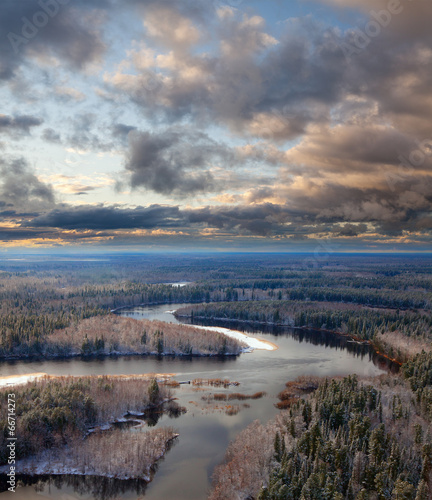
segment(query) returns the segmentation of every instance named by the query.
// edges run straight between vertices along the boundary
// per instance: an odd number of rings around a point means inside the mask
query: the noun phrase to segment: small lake
[[[335,376],[355,373],[361,376],[373,376],[396,368],[365,345],[356,344],[343,337],[328,333],[277,327],[258,327],[240,323],[207,322],[206,325],[228,327],[275,343],[279,347],[276,351],[258,350],[235,357],[219,358],[125,357],[19,362],[4,362],[0,364],[1,376],[40,372],[56,375],[72,375],[166,373],[175,373],[177,381],[187,381],[199,378],[224,378],[241,383],[238,387],[225,389],[204,387],[200,388],[186,384],[173,391],[180,405],[187,407],[187,413],[177,418],[161,417],[155,426],[173,426],[181,435],[162,461],[160,461],[154,479],[147,487],[140,481],[122,481],[89,477],[85,478],[66,476],[46,478],[34,485],[19,488],[15,494],[7,492],[0,494],[1,500],[12,498],[16,500],[39,499],[41,494],[52,499],[71,498],[96,499],[122,498],[134,500],[145,496],[146,500],[204,500],[208,494],[213,468],[223,460],[226,448],[239,432],[256,419],[266,422],[279,412],[274,405],[277,401],[277,394],[284,389],[285,383],[301,375]],[[180,322],[169,312],[185,305],[170,304],[120,310],[118,314],[138,319],[154,319],[176,323]],[[264,390],[267,396],[255,400],[206,403],[201,397],[216,392],[253,394]],[[125,430],[125,447],[128,439],[133,439],[133,430]],[[236,410],[227,415],[228,406]]]

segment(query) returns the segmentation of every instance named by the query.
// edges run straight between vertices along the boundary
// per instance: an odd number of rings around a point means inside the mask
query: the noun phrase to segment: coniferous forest
[[[35,257],[26,261],[0,261],[0,355],[3,361],[75,356],[83,358],[130,355],[151,356],[240,355],[245,345],[218,332],[195,328],[194,324],[237,324],[308,331],[311,337],[325,331],[364,345],[400,366],[398,373],[384,373],[376,377],[307,377],[297,380],[281,379],[279,397],[269,402],[281,410],[271,421],[256,421],[241,431],[227,449],[225,459],[213,470],[210,499],[303,500],[432,499],[432,261],[428,256],[332,255],[315,260],[299,255],[230,255],[216,256],[108,256],[103,260],[43,260]],[[16,452],[26,471],[35,470],[34,457],[44,457],[44,463],[67,464],[70,470],[119,477],[152,479],[155,462],[169,450],[168,444],[177,436],[175,428],[165,427],[138,434],[130,451],[143,467],[126,466],[121,450],[121,431],[95,432],[100,426],[110,425],[129,412],[146,412],[159,406],[181,415],[183,410],[174,404],[176,382],[172,382],[173,394],[163,385],[143,379],[124,380],[113,377],[50,378],[29,382],[15,388],[20,445]],[[126,318],[118,313],[132,306],[146,306],[177,304],[175,316],[189,325]],[[7,391],[3,391],[0,424],[3,429],[0,458],[3,465],[7,463]],[[202,399],[226,401],[253,398],[240,393],[204,395]],[[95,460],[100,449],[119,449],[110,459]],[[78,465],[94,462],[91,469]]]

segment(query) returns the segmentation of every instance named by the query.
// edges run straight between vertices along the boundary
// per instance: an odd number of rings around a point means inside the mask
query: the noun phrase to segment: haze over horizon
[[[432,224],[432,30],[432,3],[427,0],[333,0],[255,1],[143,0],[3,0],[0,9],[0,217],[1,251],[149,251],[160,250],[313,251],[324,241],[324,252],[430,252]]]

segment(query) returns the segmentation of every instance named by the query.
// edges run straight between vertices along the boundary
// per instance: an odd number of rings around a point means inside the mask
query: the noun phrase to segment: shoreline
[[[239,356],[245,349],[239,349],[238,352],[197,352],[193,353],[175,352],[170,351],[159,353],[156,351],[146,352],[142,352],[134,350],[119,350],[107,352],[102,350],[89,353],[77,352],[78,348],[74,345],[69,352],[60,352],[26,353],[10,355],[0,355],[0,363],[5,362],[13,362],[49,360],[66,360],[75,358],[88,359],[100,359],[108,357],[135,356],[148,356],[161,357],[182,358]],[[112,310],[107,316],[111,314],[126,321],[127,317]],[[234,338],[238,337],[229,334],[229,329],[219,332],[229,337]],[[212,327],[203,328],[197,324],[196,329],[215,331]],[[184,326],[194,329],[195,325],[180,324]],[[49,346],[46,348],[51,351],[57,348]],[[157,305],[169,305],[164,302]],[[123,306],[134,308],[139,306]],[[172,324],[171,322],[163,322],[161,323]],[[174,313],[175,310],[167,312]],[[151,322],[155,320],[147,320]]]
[[[153,428],[146,419],[155,412],[159,414],[169,414],[177,409],[179,414],[185,412],[176,403],[172,404],[176,399],[169,390],[162,393],[158,391],[156,400],[142,398],[143,383],[145,392],[150,388],[149,381],[155,379],[164,386],[176,373],[153,373],[106,376],[102,375],[85,376],[84,381],[90,380],[88,386],[103,392],[103,386],[99,383],[106,381],[113,385],[123,383],[126,391],[121,404],[117,407],[114,401],[103,403],[108,403],[105,413],[95,412],[93,420],[75,427],[76,435],[68,433],[66,438],[51,447],[34,447],[28,456],[18,458],[20,454],[15,455],[15,443],[13,450],[13,468],[10,459],[3,457],[0,469],[0,477],[8,476],[13,469],[13,477],[23,475],[34,477],[52,475],[70,475],[103,477],[124,480],[138,479],[147,482],[152,480],[157,469],[156,464],[171,448],[171,443],[179,436],[179,432],[170,426],[165,425],[159,428]],[[60,387],[74,387],[75,382],[83,380],[80,376],[57,375],[49,375],[40,372],[17,377],[4,377],[4,381],[25,382],[36,379],[35,385],[42,387],[46,384],[59,383]],[[124,444],[125,438],[123,427],[144,428],[135,435],[129,434],[131,440],[126,448]],[[33,381],[29,384],[11,390],[25,396],[33,386]],[[90,397],[94,397],[94,402],[97,411],[98,400],[90,389]],[[128,387],[136,389],[128,393]],[[129,456],[133,459],[128,461],[124,458]]]
[[[47,476],[66,476],[68,475],[86,477],[98,477],[109,478],[123,481],[136,480],[141,480],[150,483],[153,479],[156,463],[163,458],[169,450],[172,443],[178,438],[180,434],[175,433],[166,440],[162,452],[156,456],[152,463],[148,466],[146,472],[139,475],[117,474],[112,474],[92,469],[90,470],[79,471],[78,467],[65,463],[60,464],[52,461],[48,457],[44,457],[45,461],[35,457],[30,457],[16,462],[16,470],[15,474],[19,478],[20,475],[32,477]],[[4,465],[0,467],[0,476],[6,476],[9,470],[9,465]]]
[[[213,354],[183,354],[163,353],[159,354],[156,352],[147,353],[131,352],[124,352],[116,351],[118,352],[106,353],[100,352],[102,353],[83,354],[79,353],[63,354],[44,354],[36,355],[14,356],[0,357],[0,363],[4,362],[25,361],[58,360],[67,360],[77,358],[81,358],[86,360],[91,359],[114,357],[138,356],[143,357],[151,356],[154,357],[190,358],[213,357],[238,356],[241,352],[237,353]]]
[[[249,345],[243,352],[247,353],[256,350],[265,350],[274,351],[280,348],[276,344],[267,340],[261,338],[249,336],[243,332],[222,327],[213,326],[191,325],[196,328],[218,332],[223,334],[231,338],[233,338],[245,343]]]
[[[53,375],[42,372],[36,372],[34,373],[4,376],[0,376],[0,389],[9,386],[13,386],[20,385],[42,379],[56,379],[74,377],[73,375]],[[110,378],[123,379],[123,380],[132,379],[142,379],[146,380],[155,378],[159,382],[164,382],[172,378],[178,374],[174,373],[146,373],[144,374],[127,374],[109,375]],[[87,377],[98,378],[103,378],[107,375],[91,375]],[[7,383],[8,380],[16,381],[13,383]]]
[[[245,353],[249,353],[255,350],[265,350],[274,351],[279,349],[279,346],[276,344],[267,340],[257,337],[253,337],[237,330],[234,330],[227,328],[215,326],[208,326],[191,324],[192,327],[199,329],[212,331],[224,334],[226,336],[241,341],[249,346],[245,349],[241,351]],[[166,311],[166,312],[171,314],[177,319],[176,313],[177,309]],[[179,317],[186,317],[190,318],[190,316],[185,316],[179,315]]]
[[[165,301],[157,301],[155,302],[146,302],[138,304],[131,305],[119,306],[113,309],[109,309],[108,313],[110,313],[118,315],[117,311],[120,311],[126,309],[131,309],[141,307],[148,307],[153,306],[164,305],[181,304],[181,302],[173,301],[169,302]],[[186,302],[183,304],[205,304],[201,300],[196,302],[192,301]]]
[[[272,326],[288,328],[296,330],[306,330],[312,332],[324,332],[351,339],[354,343],[371,346],[376,354],[400,366],[404,363],[382,352],[375,346],[371,340],[362,339],[347,333],[324,329],[302,326],[292,326],[287,324],[281,323],[268,322],[248,320],[244,320],[232,318],[203,317],[194,315],[194,319],[197,319],[201,321],[211,321],[232,322],[236,322],[244,324],[257,325]],[[184,315],[177,315],[178,318],[186,318],[191,319],[191,315]],[[192,326],[198,326],[197,324]]]

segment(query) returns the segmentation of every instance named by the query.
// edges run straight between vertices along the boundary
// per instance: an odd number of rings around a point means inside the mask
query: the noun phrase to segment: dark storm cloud
[[[331,183],[319,186],[308,185],[313,194],[306,197],[302,191],[286,191],[290,199],[289,204],[298,214],[303,214],[304,221],[345,222],[355,221],[360,222],[368,222],[393,221],[402,223],[409,219],[413,220],[421,217],[424,213],[432,210],[432,198],[431,194],[432,178],[412,176],[401,180],[391,189],[385,185],[375,188],[360,188]]]
[[[197,0],[179,2],[175,0],[48,0],[1,0],[0,32],[5,35],[0,37],[0,80],[9,80],[14,77],[19,66],[27,58],[33,58],[43,54],[53,55],[75,70],[80,70],[90,63],[99,61],[107,48],[103,36],[103,29],[108,18],[123,13],[126,5],[137,10],[146,10],[154,5],[172,7],[197,20],[201,20],[208,16],[209,9],[205,4]]]
[[[120,208],[113,206],[109,207],[99,206],[61,207],[35,218],[31,221],[25,223],[24,226],[29,227],[48,227],[64,229],[88,229],[95,230],[118,229],[134,229],[139,228],[144,229],[176,227],[181,224],[183,217],[178,207],[171,207],[156,205],[152,205],[148,207],[138,207],[134,209]]]
[[[257,203],[261,202],[267,198],[271,198],[275,195],[275,191],[274,188],[267,186],[260,186],[260,187],[253,189],[248,193],[247,197],[247,201],[250,203]]]
[[[330,216],[322,216],[318,210],[311,209],[307,211],[302,207],[297,207],[293,205],[280,205],[267,203],[256,205],[239,205],[232,207],[208,207],[183,212],[191,225],[204,225],[210,228],[232,231],[236,234],[263,236],[297,236],[323,232],[330,233],[334,236],[347,236],[354,237],[369,230],[365,223],[356,224],[347,223],[342,226],[334,226],[334,222],[339,222],[339,218]]]
[[[31,210],[38,210],[52,206],[55,202],[55,198],[53,190],[51,186],[40,181],[27,163],[25,159],[21,158],[13,158],[8,160],[2,159],[0,162],[0,200],[12,207],[19,213]]]
[[[383,23],[387,24],[386,28],[390,35],[397,36],[398,41],[408,41],[413,42],[427,38],[432,38],[429,21],[432,14],[432,4],[427,0],[402,0],[392,2],[388,0],[318,0],[329,5],[333,5],[340,9],[355,9],[365,13],[367,17],[377,20],[371,13],[380,14]],[[358,25],[364,28],[365,23]]]
[[[208,207],[200,209],[181,210],[176,206],[168,206],[154,205],[132,209],[110,206],[84,206],[76,207],[64,206],[53,210],[23,223],[23,227],[39,228],[43,227],[56,228],[63,230],[99,230],[142,229],[191,229],[214,228],[240,231],[246,234],[259,235],[267,235],[281,228],[280,222],[286,219],[288,211],[282,207],[268,204],[253,207],[247,206],[239,206],[230,208],[218,207]]]
[[[222,207],[208,207],[187,211],[188,219],[191,224],[205,224],[207,227],[230,230],[234,229],[247,232],[251,234],[264,236],[271,234],[274,230],[279,228],[279,222],[288,219],[287,214],[287,209],[281,206],[270,204],[260,204],[262,205],[248,206]]]
[[[368,172],[375,173],[388,169],[397,178],[397,172],[403,170],[422,171],[432,169],[432,140],[419,141],[414,137],[400,132],[392,127],[378,126],[372,123],[363,123],[352,124],[346,123],[332,128],[327,127],[317,128],[303,139],[301,143],[287,152],[285,163],[290,165],[291,170],[300,170],[312,176],[314,171],[323,174],[327,172],[359,172],[364,174]],[[300,169],[295,169],[296,164]]]
[[[83,230],[98,231],[144,229],[166,229],[182,231],[200,236],[201,231],[208,229],[215,230],[226,236],[303,237],[320,233],[335,237],[355,238],[370,232],[383,236],[400,236],[404,231],[430,234],[432,227],[432,220],[429,214],[432,208],[432,199],[416,201],[414,192],[407,192],[406,199],[397,204],[395,195],[392,199],[376,190],[366,191],[351,189],[345,191],[342,187],[332,186],[323,191],[323,196],[310,206],[306,206],[308,200],[303,201],[293,198],[290,204],[282,205],[267,203],[253,205],[219,206],[210,206],[194,209],[181,209],[177,206],[154,205],[132,209],[118,206],[86,206],[74,207],[63,205],[43,214],[22,222],[22,227],[33,228],[56,228],[60,230]],[[326,197],[340,198],[330,211]]]
[[[107,7],[107,2],[76,0],[72,2],[65,0],[60,1],[54,0],[19,0],[3,0],[1,5],[0,28],[0,51],[2,55],[0,62],[0,79],[9,79],[13,77],[16,70],[25,57],[33,57],[43,54],[52,54],[60,58],[63,63],[71,65],[74,69],[81,69],[88,63],[98,60],[106,49],[99,30],[102,12],[98,7]]]
[[[334,229],[334,231],[337,236],[352,237],[357,237],[358,235],[363,233],[367,231],[367,225],[365,224],[346,224],[338,229]]]
[[[0,133],[6,133],[12,136],[18,137],[21,135],[26,135],[30,134],[31,128],[39,126],[43,123],[42,119],[33,116],[27,115],[20,115],[14,116],[0,115]]]
[[[200,192],[209,192],[214,190],[217,184],[210,170],[213,165],[223,161],[226,169],[233,160],[233,154],[229,148],[218,143],[203,133],[185,127],[183,128],[172,128],[160,133],[140,132],[130,132],[129,137],[129,148],[127,153],[126,170],[131,176],[130,180],[132,188],[143,187],[164,194],[174,194],[181,197]]]
[[[431,62],[432,34],[429,24],[432,14],[432,2],[422,0],[393,2],[386,0],[322,0],[327,3],[336,4],[339,8],[354,7],[366,13],[364,17],[358,16],[356,25],[342,33],[332,30],[328,31],[329,37],[342,55],[346,56],[344,75],[341,85],[351,94],[366,99],[377,106],[372,119],[377,123],[390,123],[398,129],[413,135],[419,140],[431,137],[432,133],[429,118],[432,111],[431,95],[432,83]],[[397,6],[398,14],[391,14],[391,6]],[[373,33],[372,37],[366,34]]]
[[[267,110],[277,107],[290,106],[299,101],[305,101],[312,112],[315,103],[322,102],[329,104],[337,101],[343,91],[343,78],[346,71],[346,61],[342,53],[336,49],[332,41],[328,39],[326,31],[321,24],[308,18],[290,20],[285,23],[285,33],[280,42],[261,63],[261,71],[263,75],[267,75],[265,82],[266,87],[261,100],[257,105],[258,109]],[[297,112],[301,112],[300,106]]]
[[[88,230],[84,232],[74,231],[70,231],[62,232],[57,230],[34,228],[30,228],[18,227],[13,229],[0,227],[0,241],[5,242],[23,241],[24,240],[33,241],[34,244],[41,244],[40,239],[43,243],[45,242],[53,244],[53,240],[57,242],[77,243],[94,238],[100,238],[102,234],[98,231],[90,231]],[[103,238],[110,238],[116,235],[108,231],[103,231]]]
[[[30,229],[28,230],[20,228],[8,229],[10,228],[0,228],[0,241],[6,242],[10,241],[23,240],[32,240],[36,238],[55,237],[52,232],[46,231],[35,231]]]

